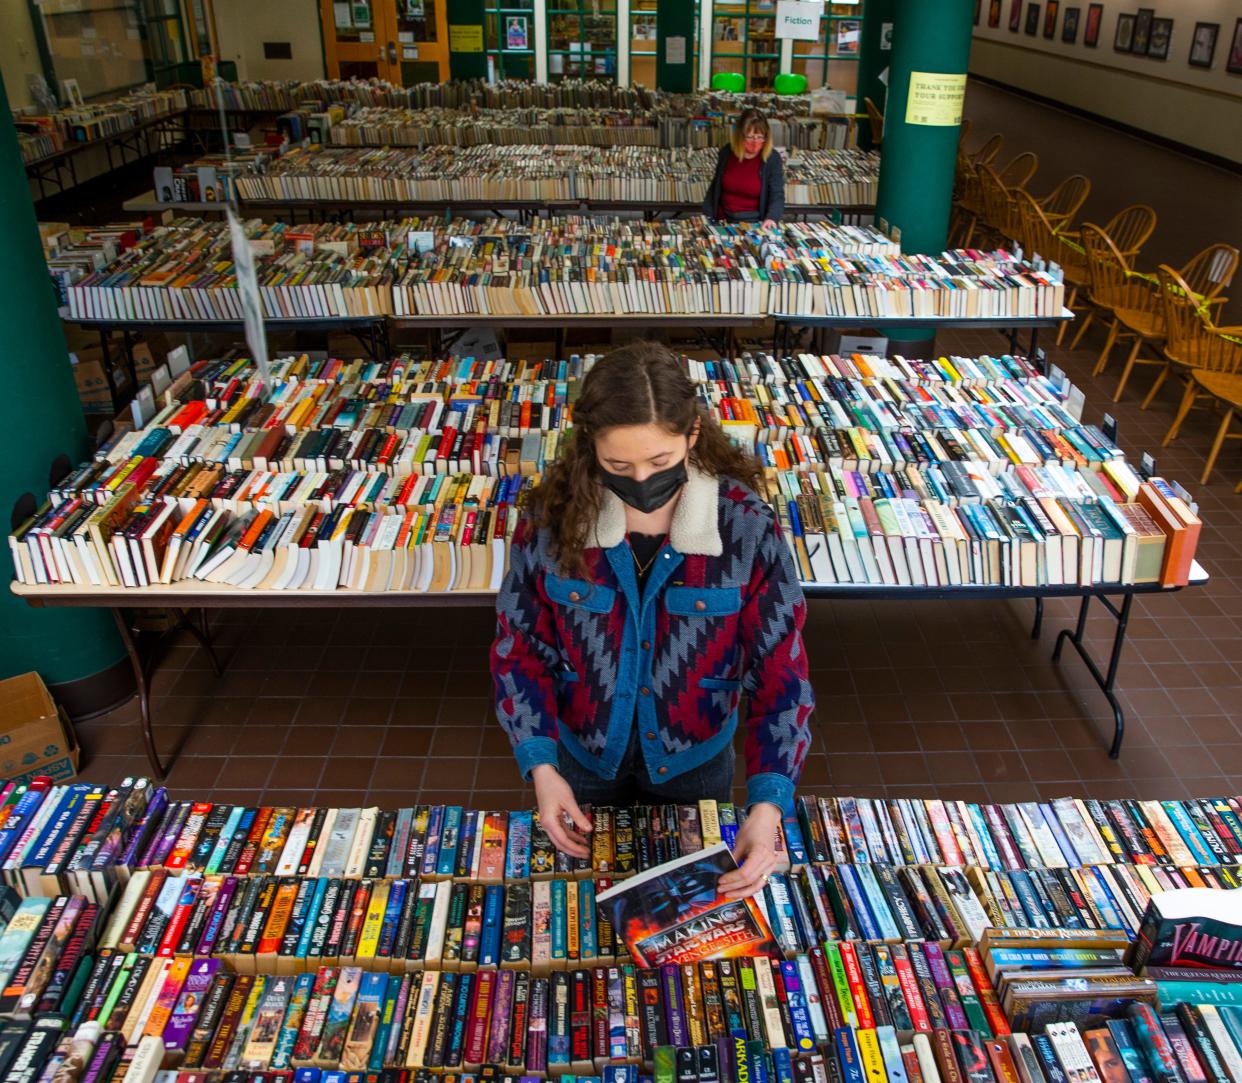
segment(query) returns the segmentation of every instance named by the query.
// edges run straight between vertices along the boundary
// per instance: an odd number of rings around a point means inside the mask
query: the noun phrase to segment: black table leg
[[[118,411],[122,405],[118,400],[116,381],[112,366],[111,353],[109,339],[109,332],[105,329],[100,329],[99,333],[101,360],[105,378],[109,391],[113,410]]]
[[[1074,631],[1063,629],[1058,635],[1052,657],[1053,662],[1059,662],[1063,645],[1067,641],[1075,648],[1098,686],[1108,700],[1114,714],[1114,733],[1109,752],[1110,759],[1118,759],[1124,735],[1125,727],[1124,714],[1114,692],[1116,675],[1125,638],[1134,593],[1125,593],[1120,609],[1102,594],[1097,597],[1117,622],[1106,674],[1102,674],[1083,643],[1083,638],[1091,594],[1083,597]]]
[[[1039,334],[1039,327],[1032,327],[1031,330],[1029,351],[1028,354],[1028,359],[1035,359]]]
[[[1036,639],[1040,638],[1044,613],[1044,602],[1042,597],[1037,597],[1034,599],[1035,605],[1035,614],[1031,634],[1031,639]]]
[[[135,680],[139,702],[140,717],[146,754],[154,777],[161,782],[166,776],[166,770],[159,758],[153,736],[149,689],[146,670],[140,651],[136,633],[130,628],[123,609],[114,606],[112,613],[128,655]]]

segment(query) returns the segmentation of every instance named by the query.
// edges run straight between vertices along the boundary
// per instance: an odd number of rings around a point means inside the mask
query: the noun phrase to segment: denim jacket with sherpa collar
[[[550,552],[548,533],[523,519],[512,537],[509,569],[497,598],[498,630],[490,655],[498,718],[510,737],[523,778],[541,763],[557,764],[558,743],[597,776],[614,778],[636,725],[645,764],[653,781],[667,781],[709,760],[732,742],[742,692],[747,693],[747,805],[770,801],[792,814],[794,791],[809,745],[813,696],[801,634],[806,608],[793,557],[770,508],[744,484],[706,474],[691,466],[669,532],[641,592],[625,530],[625,506],[615,494],[605,491],[601,512],[591,532],[583,577],[564,576]]]

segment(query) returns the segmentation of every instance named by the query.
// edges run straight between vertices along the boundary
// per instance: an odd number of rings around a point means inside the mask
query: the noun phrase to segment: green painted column
[[[657,7],[656,78],[656,89],[669,92],[691,92],[694,85],[694,45],[696,30],[695,5],[687,0],[659,0]],[[674,50],[674,57],[680,52],[681,62],[669,63],[668,40],[673,38],[675,47],[680,37],[684,48]]]
[[[939,254],[946,246],[966,75],[972,38],[973,0],[895,0],[894,22],[877,205],[876,222],[899,239],[903,253]],[[934,330],[928,327],[890,330],[888,338],[904,344],[921,343],[928,353],[934,345]]]
[[[973,0],[897,0],[876,216],[898,231],[903,252],[938,254],[946,244],[966,75],[972,38]]]
[[[856,96],[856,111],[861,114],[865,112],[864,99],[868,97],[883,111],[887,94],[887,87],[881,77],[892,64],[892,34],[896,0],[866,0],[860,44]],[[859,145],[866,149],[873,149],[869,126],[862,119],[859,130]]]
[[[447,0],[446,14],[449,32],[449,55],[450,79],[457,80],[487,78],[487,59],[485,40],[485,6],[483,0]],[[533,41],[535,32],[532,26],[530,33]]]
[[[0,451],[5,463],[0,475],[0,524],[7,535],[13,502],[27,490],[41,503],[47,494],[49,464],[64,453],[76,465],[88,454],[88,438],[41,244],[6,92],[0,78],[0,234],[4,239],[4,258],[0,262],[0,324],[6,331],[0,355]],[[11,551],[6,543],[0,550],[0,678],[36,670],[50,686],[63,686],[65,707],[79,714],[110,705],[116,698],[114,683],[104,702],[91,702],[91,679],[112,670],[126,658],[109,611],[92,609],[33,609],[9,591],[13,570]]]

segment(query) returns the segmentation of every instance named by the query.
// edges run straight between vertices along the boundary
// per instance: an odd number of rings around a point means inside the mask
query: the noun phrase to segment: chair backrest
[[[1026,186],[1038,168],[1039,160],[1037,155],[1030,151],[1024,151],[1015,156],[998,174],[1002,182],[1008,187],[1013,188]]]
[[[864,97],[864,104],[868,119],[872,141],[878,145],[883,142],[884,114],[870,97]]]
[[[1165,352],[1172,360],[1200,369],[1217,372],[1236,373],[1242,366],[1242,344],[1221,334],[1216,328],[1196,292],[1177,270],[1162,264],[1158,269],[1165,314]]]
[[[745,76],[738,72],[717,72],[712,77],[711,84],[712,90],[740,93],[745,90]]]
[[[776,76],[773,84],[775,92],[779,95],[796,95],[806,93],[808,85],[807,77],[803,74],[797,73],[781,73]]]
[[[1085,175],[1077,174],[1066,178],[1050,193],[1039,201],[1046,215],[1066,221],[1072,220],[1088,197],[1091,187],[1091,182]]]
[[[1218,242],[1201,251],[1179,270],[1180,275],[1193,291],[1206,300],[1210,300],[1220,294],[1230,283],[1239,263],[1239,250],[1234,246]]]
[[[1124,292],[1127,283],[1129,267],[1126,261],[1108,236],[1097,226],[1085,223],[1081,236],[1086,255],[1091,296],[1102,304],[1108,304],[1110,297],[1116,297]]]
[[[1055,230],[1044,214],[1036,200],[1025,190],[1019,189],[1010,193],[1016,205],[1017,219],[1020,225],[1019,236],[1024,249],[1033,254],[1037,253],[1047,259],[1060,262],[1057,258],[1057,252],[1060,246],[1055,235]]]
[[[1000,180],[995,171],[990,166],[984,165],[978,168],[978,173],[984,218],[988,225],[1006,235],[1011,235],[1014,222],[1014,215],[1011,193]]]
[[[1125,208],[1112,217],[1103,229],[1116,246],[1119,251],[1129,259],[1133,260],[1154,231],[1157,219],[1155,210],[1148,205],[1136,204]]]
[[[971,156],[972,163],[976,166],[992,163],[998,155],[1004,142],[1004,136],[1000,133],[995,133],[984,142]]]
[[[964,143],[972,128],[972,121],[968,118],[963,118],[959,127],[959,154],[963,152],[964,148]]]

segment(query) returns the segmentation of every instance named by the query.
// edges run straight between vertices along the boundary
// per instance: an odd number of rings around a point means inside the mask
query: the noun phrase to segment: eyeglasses
[[[745,142],[756,142],[760,143],[765,142],[767,137],[761,133],[748,133],[743,137]]]

